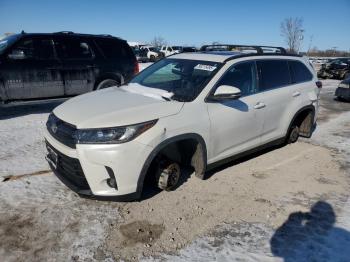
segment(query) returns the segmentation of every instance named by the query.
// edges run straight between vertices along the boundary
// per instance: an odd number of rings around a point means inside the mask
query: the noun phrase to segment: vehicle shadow
[[[272,255],[283,258],[285,262],[300,261],[349,261],[350,255],[350,232],[334,226],[336,220],[336,216],[332,206],[328,203],[323,201],[319,201],[311,207],[310,212],[298,212],[292,213],[284,224],[276,230],[270,241]]]
[[[223,161],[225,162],[221,164],[219,164],[213,168],[207,171],[204,176],[204,180],[210,179],[212,176],[221,171],[231,167],[235,165],[240,164],[260,156],[278,149],[287,145],[288,144],[284,143],[279,145],[269,147],[247,155],[245,156],[240,157],[236,158],[230,160],[230,158]]]
[[[350,101],[350,99],[346,99],[341,97],[334,97],[333,100],[341,103],[349,103]]]
[[[60,100],[56,101],[44,102],[39,102],[35,104],[12,105],[8,106],[0,106],[0,120],[4,120],[27,115],[35,114],[48,113],[50,112],[56,107],[65,101],[66,100]]]

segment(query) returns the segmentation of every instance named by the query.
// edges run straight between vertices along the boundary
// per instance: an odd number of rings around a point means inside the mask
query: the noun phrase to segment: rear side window
[[[313,76],[306,66],[302,63],[298,61],[289,61],[290,68],[291,70],[292,82],[295,83],[299,83],[308,81],[312,80]]]
[[[71,60],[78,59],[90,59],[93,57],[90,45],[85,39],[73,38],[64,38],[56,40],[56,45],[59,56],[60,57],[66,59],[73,59]]]
[[[288,62],[285,60],[257,60],[257,65],[259,73],[260,80],[259,85],[259,91],[263,91],[281,87],[287,85],[291,83],[291,79],[289,71]]]
[[[128,57],[128,58],[133,56],[131,48],[123,41],[119,41],[114,39],[106,38],[99,38],[95,39],[95,42],[98,46],[104,55],[107,59],[117,59],[124,58]]]

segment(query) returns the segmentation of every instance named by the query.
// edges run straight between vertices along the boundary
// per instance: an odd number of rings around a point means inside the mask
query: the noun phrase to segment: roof
[[[90,37],[98,37],[113,38],[117,38],[120,40],[126,41],[125,40],[118,37],[113,36],[108,34],[88,34],[76,33],[69,31],[64,31],[49,33],[28,33],[21,31],[23,32],[15,35],[22,36],[45,36],[60,35],[71,36]]]
[[[204,52],[193,52],[176,54],[169,57],[179,59],[184,59],[201,60],[206,61],[221,62],[219,63],[225,62],[226,59],[233,57],[237,55],[241,55],[243,53],[238,52],[220,51],[208,51]]]
[[[289,56],[290,57],[302,57],[299,55],[290,54],[272,53],[266,53],[262,54],[256,53],[251,52],[251,53],[244,52],[230,51],[202,51],[204,52],[183,53],[177,54],[170,56],[171,58],[180,59],[188,59],[197,60],[210,61],[222,63],[226,62],[226,61],[238,58],[245,57],[250,57],[254,56],[261,57],[283,57],[285,58]]]

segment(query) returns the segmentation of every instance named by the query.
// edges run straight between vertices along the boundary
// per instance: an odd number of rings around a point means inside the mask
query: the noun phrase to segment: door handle
[[[259,102],[254,106],[254,109],[260,109],[265,107],[267,105],[263,104],[265,103]]]
[[[298,91],[295,92],[291,95],[294,97],[300,96],[301,93]]]

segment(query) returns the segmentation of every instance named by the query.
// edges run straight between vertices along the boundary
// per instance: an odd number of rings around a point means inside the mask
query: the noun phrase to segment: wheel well
[[[184,135],[177,138],[171,139],[162,143],[154,150],[146,161],[140,175],[138,186],[138,192],[142,191],[143,182],[153,181],[153,176],[154,176],[157,165],[162,157],[165,157],[180,164],[181,167],[192,167],[195,171],[195,175],[200,178],[203,179],[206,168],[206,164],[207,156],[206,147],[204,141],[201,137],[193,135]]]
[[[96,90],[97,86],[103,81],[107,79],[112,79],[117,81],[121,84],[125,83],[124,82],[124,78],[121,74],[107,73],[105,74],[104,74],[98,77],[95,82],[94,86],[94,90]]]
[[[313,123],[315,112],[314,107],[310,106],[299,111],[294,117],[289,129],[290,130],[292,126],[296,126],[295,125],[299,127],[299,130],[300,136],[307,137],[311,137],[313,129],[314,123]]]

